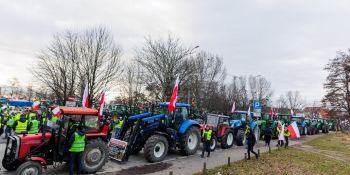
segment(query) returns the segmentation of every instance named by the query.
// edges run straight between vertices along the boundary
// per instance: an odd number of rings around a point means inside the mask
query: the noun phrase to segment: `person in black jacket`
[[[251,152],[255,155],[256,159],[258,159],[258,155],[253,149],[254,146],[256,141],[255,135],[254,135],[252,130],[249,126],[248,124],[246,130],[246,132],[245,133],[247,141],[247,146],[248,160],[250,160],[250,152]]]
[[[270,146],[270,142],[272,138],[273,134],[272,127],[271,129],[271,124],[269,123],[264,133],[265,146],[271,147]]]

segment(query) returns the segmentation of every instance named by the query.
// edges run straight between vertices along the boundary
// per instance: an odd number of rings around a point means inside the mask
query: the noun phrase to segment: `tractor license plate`
[[[122,161],[126,151],[128,143],[124,141],[118,139],[114,139],[112,138],[109,143],[108,145],[109,149],[109,157],[116,160],[121,161]]]

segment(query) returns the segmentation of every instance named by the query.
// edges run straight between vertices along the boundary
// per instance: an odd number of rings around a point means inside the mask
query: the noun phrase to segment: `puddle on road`
[[[164,170],[168,168],[173,165],[170,163],[165,163],[161,162],[161,163],[150,164],[141,166],[133,167],[126,169],[124,169],[116,173],[115,175],[126,175],[135,174],[139,174],[139,175],[152,173],[157,172]]]

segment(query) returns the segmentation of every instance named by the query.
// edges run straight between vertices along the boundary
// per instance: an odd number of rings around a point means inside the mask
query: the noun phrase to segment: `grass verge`
[[[302,174],[307,175],[326,175],[330,174],[345,175],[350,175],[350,167],[346,162],[337,160],[320,155],[293,148],[284,149],[276,150],[272,151],[271,154],[266,153],[262,154],[258,160],[253,159],[248,161],[243,160],[236,162],[232,163],[229,168],[227,165],[208,170],[207,173],[209,175],[229,175],[233,174],[238,175],[242,174],[243,175],[266,175],[273,174],[294,175],[298,175]],[[203,173],[197,173],[194,175],[200,175]]]
[[[307,144],[312,146],[315,148],[322,150],[336,151],[336,152],[344,154],[347,156],[350,156],[350,136],[345,134],[339,133],[335,134],[329,134],[312,140],[306,143]]]

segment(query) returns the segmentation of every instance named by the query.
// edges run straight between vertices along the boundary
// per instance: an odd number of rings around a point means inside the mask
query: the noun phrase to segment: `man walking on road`
[[[284,129],[284,136],[286,144],[285,142],[285,148],[287,148],[289,144],[289,142],[288,138],[290,137],[290,133],[288,129],[287,128],[286,126]]]
[[[273,133],[272,131],[271,124],[269,123],[264,133],[265,146],[271,147],[270,146],[270,142],[272,138]]]
[[[74,174],[74,165],[77,161],[78,164],[77,173],[79,175],[81,172],[81,158],[83,151],[84,153],[86,139],[85,135],[85,131],[83,130],[83,126],[79,126],[78,125],[77,130],[71,137],[68,144],[69,148],[70,156],[70,165],[69,174],[72,175]]]
[[[212,130],[210,129],[208,125],[206,125],[205,130],[204,129],[202,137],[203,147],[201,156],[203,159],[205,151],[207,151],[207,157],[210,157],[210,152],[211,140]]]
[[[246,131],[245,133],[247,141],[247,146],[248,160],[250,160],[250,152],[251,152],[255,155],[256,159],[258,159],[258,155],[253,149],[254,146],[256,142],[255,134],[254,136],[252,129],[248,126],[250,125],[247,125]]]

